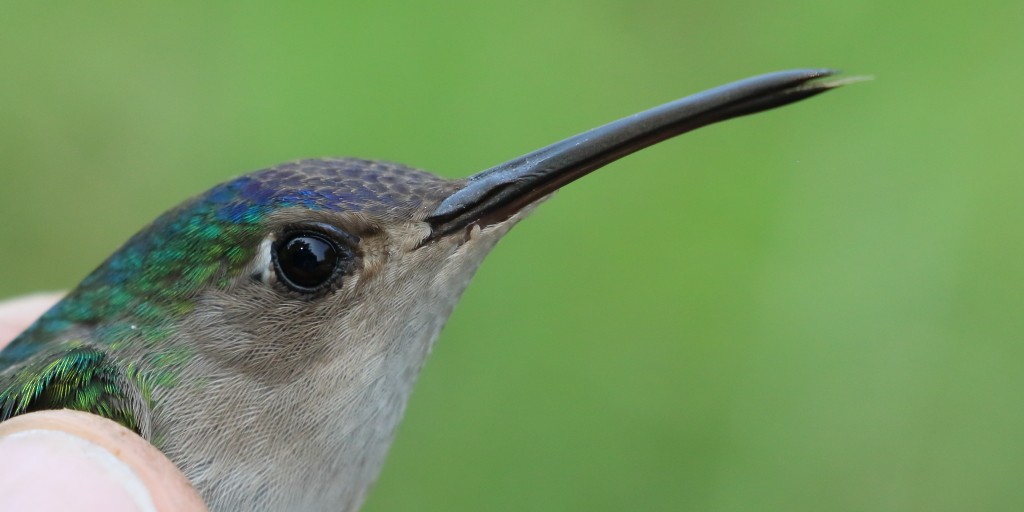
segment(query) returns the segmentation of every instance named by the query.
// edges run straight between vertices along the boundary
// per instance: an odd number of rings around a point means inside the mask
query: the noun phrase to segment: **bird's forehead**
[[[236,221],[255,210],[265,213],[282,208],[297,208],[382,215],[408,214],[416,210],[435,205],[456,188],[452,182],[429,173],[392,163],[353,159],[318,159],[293,162],[249,174],[218,186],[210,191],[206,201],[221,208],[218,218]]]

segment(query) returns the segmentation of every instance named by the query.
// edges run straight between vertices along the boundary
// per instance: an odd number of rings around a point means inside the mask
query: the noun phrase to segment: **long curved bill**
[[[469,177],[464,186],[446,198],[426,220],[432,225],[429,241],[474,224],[484,227],[507,219],[525,206],[611,162],[671,137],[717,122],[767,110],[799,101],[847,83],[852,80],[826,79],[836,72],[825,69],[800,69],[761,75],[721,86],[674,101],[593,129],[498,165]]]

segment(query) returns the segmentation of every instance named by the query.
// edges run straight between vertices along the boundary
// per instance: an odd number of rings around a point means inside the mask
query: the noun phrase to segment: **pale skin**
[[[148,442],[116,423],[97,416],[75,411],[64,410],[31,413],[0,423],[0,489],[0,510],[64,511],[70,509],[84,511],[169,511],[196,512],[207,510],[200,497],[174,465]],[[0,301],[0,350],[4,347],[63,295],[50,293]]]

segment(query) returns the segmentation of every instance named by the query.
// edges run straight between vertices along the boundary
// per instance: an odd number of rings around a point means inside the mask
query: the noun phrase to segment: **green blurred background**
[[[462,176],[588,128],[686,94],[753,74],[792,67],[830,66],[877,79],[775,112],[699,131],[635,155],[567,188],[508,236],[480,271],[435,349],[367,510],[905,511],[1024,510],[1024,414],[1020,400],[1024,386],[1024,179],[1022,175],[1024,2],[755,1],[426,3],[54,2],[0,1],[0,241],[0,297],[72,286],[137,229],[168,207],[229,177],[299,157],[347,155],[394,160],[450,176]]]

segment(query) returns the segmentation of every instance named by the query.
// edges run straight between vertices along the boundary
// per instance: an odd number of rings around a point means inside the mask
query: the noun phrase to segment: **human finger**
[[[32,413],[15,417],[0,424],[0,491],[0,510],[62,511],[69,509],[84,511],[163,511],[198,512],[207,510],[198,494],[179,470],[158,450],[139,436],[115,422],[87,413],[68,410],[53,410]]]

